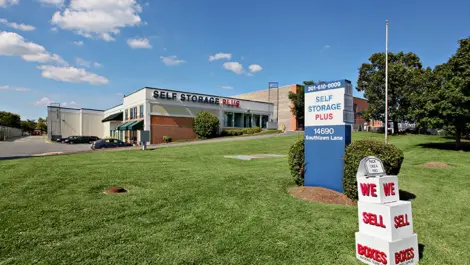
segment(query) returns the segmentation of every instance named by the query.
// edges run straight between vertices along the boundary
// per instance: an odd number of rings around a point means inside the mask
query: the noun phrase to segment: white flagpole
[[[386,53],[385,72],[385,143],[388,144],[388,20],[386,20]]]

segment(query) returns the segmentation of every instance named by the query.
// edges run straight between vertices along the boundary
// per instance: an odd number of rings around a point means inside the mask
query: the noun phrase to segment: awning
[[[139,130],[143,130],[144,120],[139,120],[127,126],[127,130],[132,130],[130,131]]]
[[[124,131],[126,130],[128,125],[134,122],[135,121],[129,121],[131,122],[127,122],[122,124],[115,129],[115,130]]]
[[[118,113],[117,113],[110,115],[104,119],[103,118],[102,122],[115,121],[122,121],[123,119],[123,114],[124,113],[120,112]]]

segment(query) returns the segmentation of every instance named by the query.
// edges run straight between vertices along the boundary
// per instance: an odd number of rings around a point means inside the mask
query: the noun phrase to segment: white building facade
[[[204,111],[217,115],[222,129],[235,128],[249,128],[253,127],[268,128],[268,122],[272,117],[274,108],[272,103],[209,95],[164,89],[145,87],[123,97],[123,103],[108,110],[74,109],[48,106],[48,134],[51,139],[59,137],[66,137],[74,135],[106,137],[117,138],[130,143],[140,143],[138,131],[150,131],[150,144],[157,144],[163,142],[163,136],[170,136],[173,140],[192,139],[196,137],[193,128],[194,119],[198,113]]]

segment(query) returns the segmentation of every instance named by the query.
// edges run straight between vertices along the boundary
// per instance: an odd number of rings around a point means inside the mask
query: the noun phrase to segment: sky
[[[445,1],[401,0],[387,2],[364,0],[359,1],[343,0],[318,1],[298,0],[285,1],[255,0],[222,1],[215,0],[0,0],[0,109],[20,114],[24,120],[47,116],[47,104],[58,103],[65,107],[105,109],[121,103],[123,95],[146,86],[225,96],[235,95],[268,88],[268,81],[278,81],[280,85],[299,84],[306,80],[322,81],[349,79],[356,85],[359,68],[374,52],[385,52],[385,21],[389,19],[389,51],[415,52],[420,58],[424,66],[433,66],[446,62],[458,47],[457,40],[470,37],[470,1],[452,0]],[[363,96],[356,91],[355,96]]]

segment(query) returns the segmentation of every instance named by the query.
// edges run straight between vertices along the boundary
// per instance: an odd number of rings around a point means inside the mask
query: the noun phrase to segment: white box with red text
[[[417,236],[416,233],[410,236],[399,240],[391,242],[359,232],[355,234],[356,240],[356,258],[365,263],[373,265],[414,265],[419,263],[419,252]]]
[[[366,202],[381,204],[382,203],[387,203],[394,202],[399,200],[399,195],[398,176],[369,177],[361,176],[357,177],[358,197],[359,201]]]

